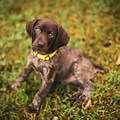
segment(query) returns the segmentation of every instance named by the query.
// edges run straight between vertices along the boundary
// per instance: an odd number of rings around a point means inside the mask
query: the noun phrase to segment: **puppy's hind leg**
[[[77,89],[77,90],[72,96],[70,99],[70,102],[73,104],[74,103],[78,105],[79,107],[83,107],[82,106],[87,104],[90,98],[90,94],[93,87],[94,86],[92,82],[90,81],[86,81],[86,82],[81,79],[82,78],[77,79],[74,75],[71,75],[70,77],[62,82],[62,84],[67,85],[73,86],[73,87]]]
[[[71,74],[69,78],[64,81],[64,85],[65,84],[71,85],[77,88],[77,93],[76,91],[74,95],[73,93],[73,95],[70,100],[71,100],[71,103],[75,103],[79,106],[81,107],[87,103],[90,97],[90,94],[92,89],[94,85],[91,80],[94,76],[95,70],[94,72],[95,68],[93,67],[94,68],[86,67],[87,66],[82,67],[82,64],[81,66],[80,61],[78,61],[74,63],[71,70]]]
[[[78,82],[78,83],[82,85],[79,85],[83,87],[81,88],[82,87],[78,87],[78,91],[74,93],[72,97],[71,98],[71,103],[75,103],[80,107],[85,106],[89,100],[90,98],[90,94],[93,87],[93,83],[91,82],[84,84],[82,84]]]

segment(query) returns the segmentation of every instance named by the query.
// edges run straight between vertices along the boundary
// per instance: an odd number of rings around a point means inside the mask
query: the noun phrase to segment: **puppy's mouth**
[[[36,51],[41,54],[44,55],[48,54],[47,49],[40,49],[39,47],[35,48],[34,47],[32,48],[34,52],[35,51]]]

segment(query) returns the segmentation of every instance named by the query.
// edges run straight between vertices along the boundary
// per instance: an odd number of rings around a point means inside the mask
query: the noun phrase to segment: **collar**
[[[54,52],[50,54],[44,55],[41,54],[36,51],[33,51],[33,54],[37,57],[43,60],[50,60],[57,52],[57,50],[54,51]]]

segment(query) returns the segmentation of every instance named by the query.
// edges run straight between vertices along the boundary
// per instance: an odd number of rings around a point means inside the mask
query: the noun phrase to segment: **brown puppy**
[[[28,57],[28,62],[26,66],[23,71],[18,78],[18,79],[10,84],[10,88],[13,89],[19,87],[20,87],[21,84],[32,70],[36,70],[42,79],[43,81],[41,86],[39,90],[36,94],[32,102],[29,106],[28,108],[29,112],[35,113],[39,113],[43,100],[53,83],[55,81],[59,81],[67,85],[72,85],[76,87],[77,88],[77,92],[73,95],[71,99],[74,104],[74,102],[78,104],[78,106],[81,106],[86,104],[90,96],[90,92],[93,87],[93,84],[91,80],[96,72],[103,72],[103,71],[95,67],[88,58],[87,58],[81,53],[77,50],[66,46],[69,40],[69,37],[65,30],[59,25],[50,19],[46,18],[41,18],[43,19],[36,19],[30,22],[26,25],[26,29],[28,33],[31,37],[32,39],[32,50]]]

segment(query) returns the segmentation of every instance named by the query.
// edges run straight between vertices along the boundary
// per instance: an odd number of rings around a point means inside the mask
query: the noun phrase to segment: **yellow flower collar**
[[[52,58],[57,52],[57,50],[54,51],[54,52],[50,54],[44,55],[41,54],[36,51],[33,51],[33,54],[37,57],[43,60],[50,60],[50,58]]]

